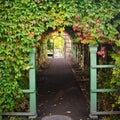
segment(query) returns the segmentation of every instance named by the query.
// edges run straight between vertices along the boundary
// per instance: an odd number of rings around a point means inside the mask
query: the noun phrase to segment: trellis
[[[120,89],[97,89],[97,69],[100,68],[109,68],[107,69],[112,68],[115,66],[113,65],[97,65],[97,47],[99,46],[91,46],[89,47],[90,51],[90,117],[93,118],[98,118],[98,115],[109,115],[116,114],[120,114],[120,111],[97,111],[97,93],[106,92],[116,92]]]

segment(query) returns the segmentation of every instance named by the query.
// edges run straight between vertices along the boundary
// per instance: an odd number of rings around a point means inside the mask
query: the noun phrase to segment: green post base
[[[37,112],[35,115],[31,116],[29,116],[29,119],[36,119],[37,117]]]
[[[89,117],[94,120],[98,119],[98,116],[96,115],[90,114]]]

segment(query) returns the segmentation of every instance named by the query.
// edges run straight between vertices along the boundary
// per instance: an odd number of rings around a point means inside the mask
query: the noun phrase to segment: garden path
[[[76,81],[73,73],[71,69],[71,65],[67,63],[69,62],[63,58],[58,58],[52,59],[52,57],[49,61],[49,63],[45,69],[38,75],[37,76],[37,106],[38,118],[41,120],[72,120],[89,120],[89,115],[88,106],[85,98],[79,86]],[[70,119],[63,119],[67,117]],[[57,116],[51,116],[53,115],[59,115]],[[47,118],[45,117],[48,116]]]

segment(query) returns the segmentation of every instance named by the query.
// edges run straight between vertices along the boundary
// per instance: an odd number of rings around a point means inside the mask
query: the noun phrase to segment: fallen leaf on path
[[[66,111],[66,113],[70,114],[72,112],[70,111]]]

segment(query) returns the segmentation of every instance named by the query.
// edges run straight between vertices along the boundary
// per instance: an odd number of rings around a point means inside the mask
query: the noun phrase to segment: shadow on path
[[[44,70],[44,71],[37,76],[37,107],[38,117],[41,119],[46,116],[57,115],[62,115],[67,116],[73,120],[89,120],[88,117],[89,111],[88,113],[87,103],[83,94],[81,90],[78,86],[76,82],[70,66],[65,59],[61,58],[57,58],[55,59],[51,59],[49,63],[48,68]],[[57,120],[56,118],[55,120]]]

